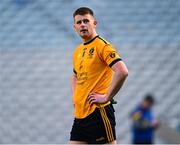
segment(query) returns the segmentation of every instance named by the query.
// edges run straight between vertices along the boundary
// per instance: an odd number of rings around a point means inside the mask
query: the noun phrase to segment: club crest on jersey
[[[89,56],[88,54],[89,57],[87,58],[92,58],[92,57],[94,53],[94,47],[92,47],[89,51]]]

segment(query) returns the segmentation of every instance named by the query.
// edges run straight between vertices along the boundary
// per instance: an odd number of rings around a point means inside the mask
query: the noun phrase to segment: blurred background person
[[[159,122],[155,119],[153,115],[152,108],[155,102],[155,101],[154,97],[150,94],[147,94],[139,105],[133,110],[131,114],[132,124],[132,143],[135,144],[153,144],[154,142],[154,131],[158,128],[159,124]]]

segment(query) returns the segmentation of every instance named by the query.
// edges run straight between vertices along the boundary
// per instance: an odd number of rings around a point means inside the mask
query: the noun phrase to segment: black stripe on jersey
[[[109,67],[111,67],[116,63],[119,61],[123,61],[122,60],[121,58],[118,58],[116,59],[109,64]]]
[[[104,39],[99,36],[97,37],[102,40],[105,44],[108,44]]]
[[[74,68],[73,71],[77,76],[77,73]]]
[[[90,43],[96,39],[96,38],[100,36],[98,35],[94,37],[94,38],[89,41],[84,43],[84,45],[86,45]]]

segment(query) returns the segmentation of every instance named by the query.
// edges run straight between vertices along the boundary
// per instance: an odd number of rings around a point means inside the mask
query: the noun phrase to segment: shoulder
[[[107,40],[100,36],[98,36],[97,39],[96,44],[98,47],[98,51],[100,51],[100,52],[104,50],[104,48],[109,47],[113,47],[112,44],[107,41]]]
[[[98,36],[97,39],[98,44],[102,46],[109,45],[111,44],[107,41],[107,40],[100,36]]]
[[[113,51],[117,51],[116,47],[114,47],[114,45],[102,37],[100,36],[98,36],[98,41],[99,47],[100,45],[102,49],[100,50],[108,49]]]
[[[107,40],[100,36],[98,36],[99,41],[101,41],[101,43],[106,44],[110,44]]]
[[[73,56],[74,55],[80,51],[83,45],[84,44],[78,44],[80,45],[76,46],[73,52]]]

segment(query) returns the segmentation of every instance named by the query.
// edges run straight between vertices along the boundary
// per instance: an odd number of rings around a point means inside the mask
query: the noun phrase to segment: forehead
[[[89,14],[84,14],[86,15],[76,15],[74,18],[75,23],[76,22],[84,19],[94,20],[94,17],[93,16]]]

